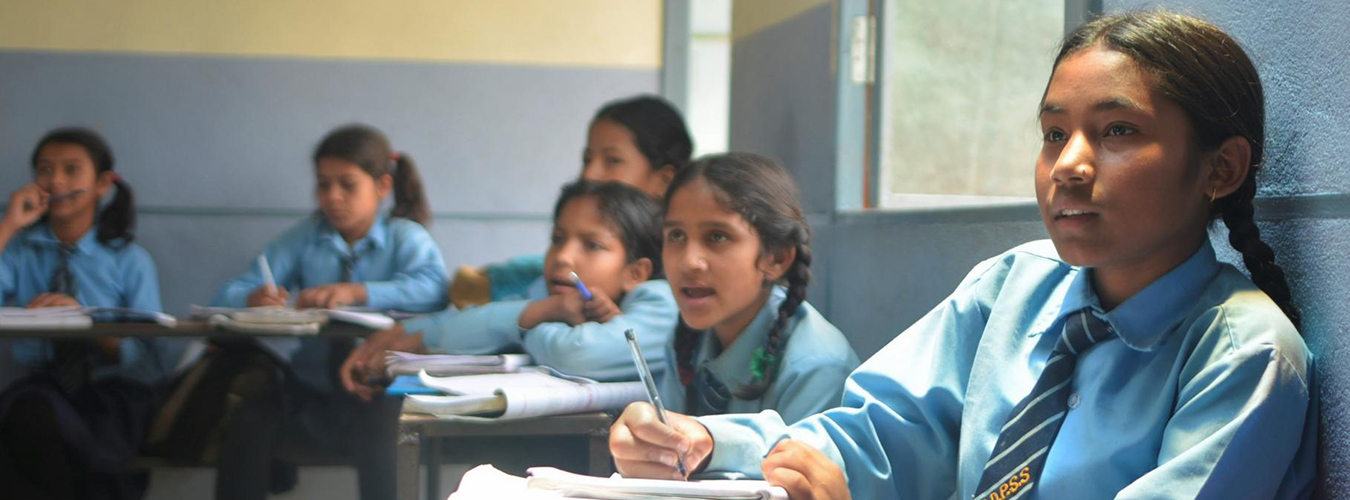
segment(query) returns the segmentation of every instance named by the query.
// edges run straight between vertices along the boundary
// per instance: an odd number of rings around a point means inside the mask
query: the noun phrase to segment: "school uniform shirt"
[[[759,474],[761,460],[779,438],[790,437],[815,445],[845,471],[853,499],[971,499],[1001,429],[1015,405],[1030,393],[1069,316],[1087,307],[1120,335],[1080,354],[1070,386],[1069,409],[1029,498],[1299,498],[1307,496],[1315,473],[1316,421],[1311,356],[1298,333],[1274,302],[1232,266],[1218,263],[1208,242],[1186,261],[1110,311],[1104,311],[1091,286],[1090,273],[1060,261],[1049,240],[1024,245],[977,266],[949,297],[850,375],[842,406],[788,426],[774,413],[702,418],[717,445],[707,470]]]
[[[446,270],[441,250],[424,228],[414,221],[381,215],[375,220],[365,237],[349,245],[324,217],[317,215],[305,219],[268,244],[264,251],[278,287],[287,288],[294,297],[303,289],[340,282],[345,260],[355,257],[350,281],[366,286],[367,300],[362,306],[374,309],[425,312],[442,309],[446,304],[447,285]],[[298,379],[321,391],[333,391],[328,356],[330,339],[318,338],[270,338],[260,340],[277,354],[289,360]],[[246,307],[248,295],[265,284],[259,264],[254,261],[248,272],[226,283],[212,300],[213,306]]]
[[[422,333],[428,351],[458,354],[488,354],[523,351],[530,354],[536,364],[552,367],[564,373],[604,381],[627,381],[639,378],[624,331],[633,329],[640,348],[653,371],[659,373],[665,365],[664,345],[669,342],[678,320],[678,310],[669,285],[665,280],[648,280],[626,293],[618,304],[621,314],[603,323],[591,321],[575,326],[560,322],[546,322],[526,330],[519,328],[519,318],[532,301],[546,297],[544,280],[540,279],[530,287],[531,299],[495,302],[459,311],[446,311],[405,321],[404,326],[408,334]]]
[[[83,306],[129,308],[157,312],[162,310],[155,266],[150,254],[139,245],[128,243],[120,247],[104,245],[96,240],[96,230],[92,229],[75,242],[68,264],[75,286],[75,299]],[[40,224],[22,231],[11,240],[0,257],[0,293],[6,306],[23,307],[38,295],[49,292],[53,276],[61,262],[60,242],[47,224]],[[97,364],[91,373],[95,379],[117,376],[149,385],[168,376],[180,362],[187,340],[167,338],[122,338],[120,342],[118,362]],[[53,361],[53,343],[46,339],[21,339],[14,342],[11,350],[16,361],[28,369],[37,371]]]
[[[712,331],[701,332],[693,363],[695,374],[693,381],[695,397],[701,400],[692,403],[686,400],[688,387],[681,385],[673,342],[666,345],[667,368],[659,386],[663,401],[670,410],[688,414],[744,413],[773,409],[787,422],[795,422],[807,416],[839,405],[846,378],[861,362],[842,333],[807,302],[803,302],[787,323],[784,334],[786,341],[781,351],[777,374],[763,395],[755,400],[743,400],[732,396],[737,387],[752,382],[751,364],[756,350],[763,347],[770,329],[777,318],[779,307],[786,297],[786,289],[775,285],[765,304],[742,334],[724,349]]]

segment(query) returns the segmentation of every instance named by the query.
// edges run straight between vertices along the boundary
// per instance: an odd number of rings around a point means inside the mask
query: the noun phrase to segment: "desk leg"
[[[440,461],[442,446],[444,439],[439,437],[428,438],[429,442],[427,458],[427,475],[426,486],[427,490],[425,496],[426,500],[444,500],[440,495]]]
[[[397,441],[397,471],[396,478],[397,500],[417,500],[419,491],[420,453],[420,426],[407,424],[400,422]]]
[[[611,456],[608,447],[609,441],[607,433],[592,434],[589,438],[588,450],[589,474],[594,476],[605,477],[610,476],[613,472]]]

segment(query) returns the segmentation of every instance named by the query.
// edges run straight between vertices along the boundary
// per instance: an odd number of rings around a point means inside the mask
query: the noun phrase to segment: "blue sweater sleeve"
[[[522,348],[533,357],[537,364],[549,366],[569,374],[604,380],[637,380],[623,331],[632,328],[639,339],[640,347],[658,376],[665,365],[665,346],[673,333],[678,316],[677,308],[668,286],[664,281],[657,280],[641,284],[625,296],[621,305],[622,314],[605,323],[589,322],[574,326],[563,323],[544,323],[524,332],[518,327],[519,318],[530,301],[497,302],[461,311],[447,311],[406,321],[405,328],[409,333],[423,333],[425,346],[432,351],[465,354],[495,353],[514,348]]]
[[[367,295],[366,306],[378,309],[393,309],[414,312],[428,312],[444,308],[447,300],[447,274],[441,249],[422,226],[412,222],[396,225],[391,244],[395,246],[394,251],[398,269],[390,279],[381,281],[366,281]]]

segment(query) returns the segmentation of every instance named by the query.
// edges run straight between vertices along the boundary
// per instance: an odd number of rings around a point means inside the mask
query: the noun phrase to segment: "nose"
[[[574,266],[576,254],[578,249],[578,245],[568,242],[564,242],[564,244],[560,245],[554,256],[555,266],[564,271],[576,271]]]
[[[1053,168],[1052,178],[1056,184],[1064,185],[1081,184],[1090,184],[1095,178],[1095,154],[1092,143],[1080,133],[1075,133],[1068,140]]]
[[[696,244],[689,244],[684,247],[683,254],[679,260],[684,271],[707,271],[707,260],[701,247]]]

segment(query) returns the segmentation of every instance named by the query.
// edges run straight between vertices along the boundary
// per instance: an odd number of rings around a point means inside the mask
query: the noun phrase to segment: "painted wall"
[[[47,129],[77,123],[100,130],[113,146],[119,170],[134,188],[140,209],[139,240],[156,258],[166,310],[183,314],[191,303],[206,303],[222,281],[243,270],[265,242],[314,209],[311,151],[328,129],[357,120],[383,129],[398,149],[418,162],[436,218],[430,230],[445,252],[448,265],[478,264],[545,249],[549,215],[559,186],[576,175],[588,120],[604,101],[659,89],[661,14],[660,1],[592,0],[563,4],[543,0],[471,1],[413,1],[372,9],[368,2],[315,0],[199,2],[121,0],[97,2],[16,0],[0,3],[0,165],[0,183],[7,193],[32,179],[27,163],[33,144]]]
[[[1019,243],[1046,236],[1035,210],[1028,206],[862,213],[834,209],[850,202],[831,189],[857,176],[849,165],[817,154],[849,140],[836,95],[838,88],[830,63],[820,64],[819,54],[829,54],[837,20],[832,13],[849,6],[854,0],[795,2],[775,7],[762,2],[737,3],[733,15],[734,38],[731,148],[768,153],[796,169],[816,234],[816,253],[828,256],[810,297],[848,336],[861,356],[869,356],[945,297],[974,264]],[[1266,89],[1269,145],[1257,214],[1264,237],[1276,249],[1304,315],[1304,334],[1316,357],[1321,393],[1321,498],[1350,498],[1350,368],[1347,364],[1350,284],[1350,259],[1343,254],[1350,241],[1350,166],[1343,160],[1350,155],[1350,64],[1344,56],[1350,48],[1350,35],[1340,21],[1350,15],[1350,4],[1334,0],[1290,2],[1175,0],[1164,5],[1212,20],[1234,33],[1256,60]],[[1212,236],[1222,259],[1239,263],[1221,228]],[[1107,0],[1104,9],[1114,11],[1154,5],[1134,0]]]

